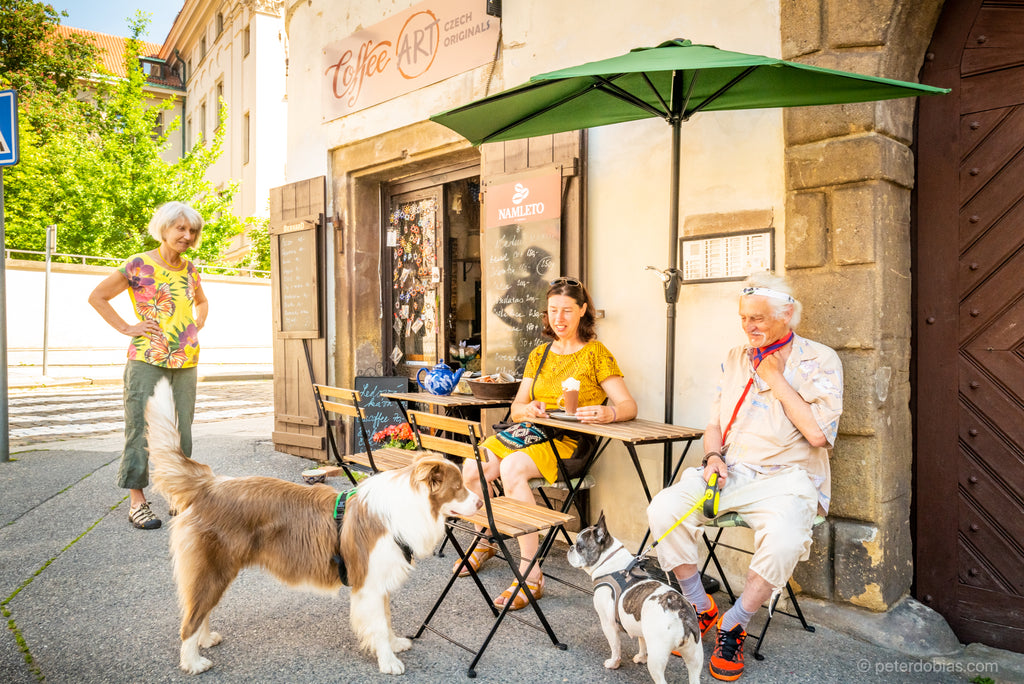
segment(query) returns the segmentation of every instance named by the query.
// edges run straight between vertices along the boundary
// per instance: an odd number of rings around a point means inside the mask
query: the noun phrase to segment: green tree
[[[53,94],[74,91],[78,80],[95,70],[96,47],[81,36],[61,36],[57,29],[61,17],[68,16],[66,11],[57,12],[51,5],[33,0],[0,0],[0,87],[18,89],[20,97],[26,99],[40,92],[47,92]]]
[[[60,110],[60,124],[43,135],[27,116],[22,125],[22,163],[12,168],[8,217],[8,248],[43,250],[46,224],[55,223],[60,227],[60,252],[121,258],[156,246],[146,229],[155,208],[171,199],[190,203],[206,220],[202,246],[191,255],[198,261],[212,263],[230,239],[242,230],[242,223],[230,210],[237,183],[218,191],[203,177],[222,152],[227,112],[222,101],[219,125],[211,141],[198,141],[186,155],[171,165],[159,156],[167,148],[169,137],[181,126],[178,117],[158,135],[153,133],[158,114],[174,106],[168,98],[157,104],[149,104],[144,89],[146,78],[139,61],[141,46],[139,39],[149,20],[141,11],[129,22],[130,34],[124,53],[127,78],[106,77],[96,84],[96,97],[89,102],[67,103]]]

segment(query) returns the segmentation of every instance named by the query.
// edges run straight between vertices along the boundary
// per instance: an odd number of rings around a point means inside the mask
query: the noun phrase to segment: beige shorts
[[[812,539],[812,528],[817,509],[817,491],[807,473],[801,469],[789,466],[769,474],[757,474],[744,469],[730,470],[719,498],[719,514],[735,510],[754,531],[754,553],[750,568],[775,588],[782,587],[788,581],[798,561],[807,559]],[[706,486],[701,467],[685,469],[678,483],[657,493],[647,510],[653,539],[658,539],[703,496]],[[707,520],[699,507],[656,546],[661,566],[667,571],[684,564],[695,565],[699,562],[698,546],[702,529]]]

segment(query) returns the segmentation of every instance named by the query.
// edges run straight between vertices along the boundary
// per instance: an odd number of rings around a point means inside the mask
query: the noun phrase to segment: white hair
[[[158,207],[148,225],[148,234],[159,242],[163,242],[164,232],[178,221],[183,218],[195,232],[195,238],[193,244],[193,248],[200,246],[204,221],[201,215],[189,205],[176,201],[170,201]]]
[[[744,288],[761,288],[774,291],[790,297],[793,301],[786,301],[782,298],[772,297],[766,297],[774,317],[780,318],[791,308],[792,312],[789,324],[790,329],[795,329],[801,320],[802,310],[802,303],[792,295],[792,289],[785,279],[770,272],[765,271],[751,274],[744,284]],[[741,293],[741,296],[751,296],[755,293]]]

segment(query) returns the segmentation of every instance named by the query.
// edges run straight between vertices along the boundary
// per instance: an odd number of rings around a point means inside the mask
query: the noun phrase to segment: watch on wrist
[[[710,458],[713,456],[717,456],[722,459],[722,453],[718,451],[712,451],[705,454],[704,455],[701,462],[702,467],[706,467]]]

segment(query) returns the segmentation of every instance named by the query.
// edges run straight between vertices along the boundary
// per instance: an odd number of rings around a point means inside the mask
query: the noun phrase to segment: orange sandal
[[[478,544],[468,559],[468,565],[472,566],[474,572],[478,572],[483,564],[488,560],[496,555],[496,548],[482,544]],[[453,572],[458,572],[458,577],[465,577],[470,575],[470,571],[460,558],[455,564],[453,568]]]
[[[512,601],[509,611],[519,610],[530,604],[526,595],[519,587],[518,579],[516,580],[493,601],[494,605],[499,608],[503,608],[511,598]],[[542,574],[538,581],[534,582],[527,580],[526,585],[532,596],[535,601],[543,597],[544,583],[544,577]]]

